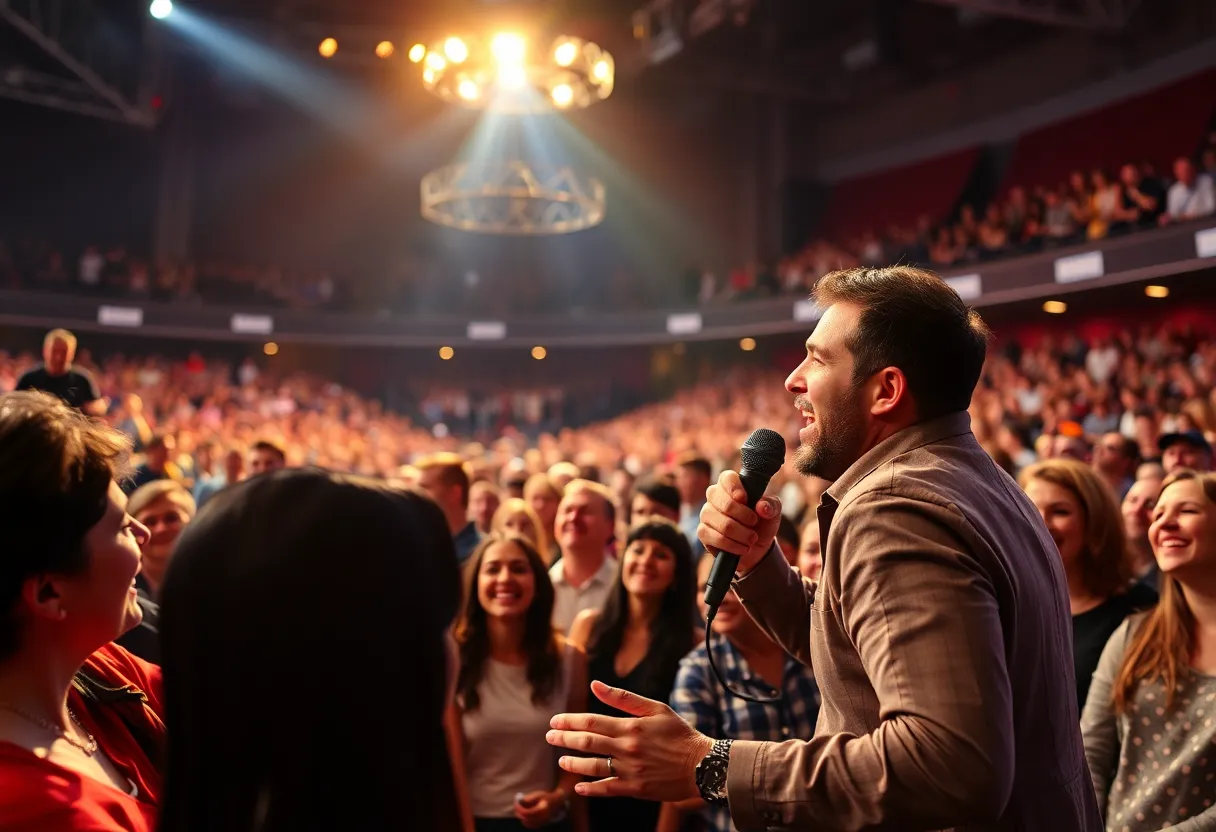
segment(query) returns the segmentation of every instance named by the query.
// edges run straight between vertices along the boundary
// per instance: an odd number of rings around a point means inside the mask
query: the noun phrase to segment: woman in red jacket
[[[0,397],[0,682],[0,828],[10,832],[152,832],[163,782],[158,764],[164,741],[159,670],[110,643],[141,621],[134,583],[147,530],[126,513],[126,498],[114,480],[121,478],[130,443],[124,436],[42,393],[13,393]]]

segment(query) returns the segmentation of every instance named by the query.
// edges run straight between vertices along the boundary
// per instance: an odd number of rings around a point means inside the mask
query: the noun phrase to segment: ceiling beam
[[[91,93],[95,100],[75,102],[73,111],[97,115],[111,108],[117,120],[140,126],[150,126],[153,122],[151,114],[130,100],[116,87],[103,77],[103,71],[77,56],[57,37],[56,32],[70,15],[83,15],[88,13],[83,7],[86,0],[28,0],[20,4],[23,10],[19,10],[14,0],[0,0],[0,19],[36,45],[79,80]],[[28,100],[42,97],[42,93],[16,89],[10,85],[6,96]]]

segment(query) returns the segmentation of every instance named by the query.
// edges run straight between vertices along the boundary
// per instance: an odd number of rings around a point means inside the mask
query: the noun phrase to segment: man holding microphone
[[[785,383],[805,421],[795,461],[800,473],[833,481],[818,509],[824,563],[818,583],[803,579],[774,549],[781,504],[769,496],[750,509],[737,473],[727,471],[709,490],[697,535],[709,550],[740,555],[734,588],[746,608],[769,636],[814,670],[823,700],[814,738],[772,744],[703,737],[688,726],[665,705],[595,683],[594,695],[635,717],[630,719],[565,714],[554,717],[549,742],[595,757],[562,757],[561,766],[596,779],[578,786],[579,793],[680,801],[697,797],[728,808],[739,829],[911,830],[1099,832],[1102,824],[1084,758],[1073,682],[1069,604],[1056,548],[1031,502],[975,441],[966,411],[984,361],[989,333],[981,319],[935,274],[907,267],[839,271],[822,278],[814,294],[823,314],[807,344],[807,357]]]

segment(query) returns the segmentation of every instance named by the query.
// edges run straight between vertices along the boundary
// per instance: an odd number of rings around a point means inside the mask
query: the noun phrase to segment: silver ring
[[[606,758],[607,760],[607,765],[610,777],[616,777],[614,769],[613,760],[611,756],[610,756]]]

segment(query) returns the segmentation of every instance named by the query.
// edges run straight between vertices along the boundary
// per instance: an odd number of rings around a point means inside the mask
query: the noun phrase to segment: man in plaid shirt
[[[728,592],[715,617],[711,642],[715,662],[724,680],[737,691],[763,698],[779,695],[775,685],[780,684],[781,704],[760,705],[731,696],[723,690],[710,667],[705,644],[700,645],[682,660],[670,701],[672,709],[697,730],[708,736],[743,740],[780,741],[813,736],[821,699],[811,669],[790,657],[755,624],[733,593]],[[691,826],[721,832],[735,832],[727,807],[713,808],[698,799],[665,807],[657,832],[674,832],[687,827],[681,823],[695,811],[704,823]],[[698,574],[702,597],[713,557],[704,556]]]

